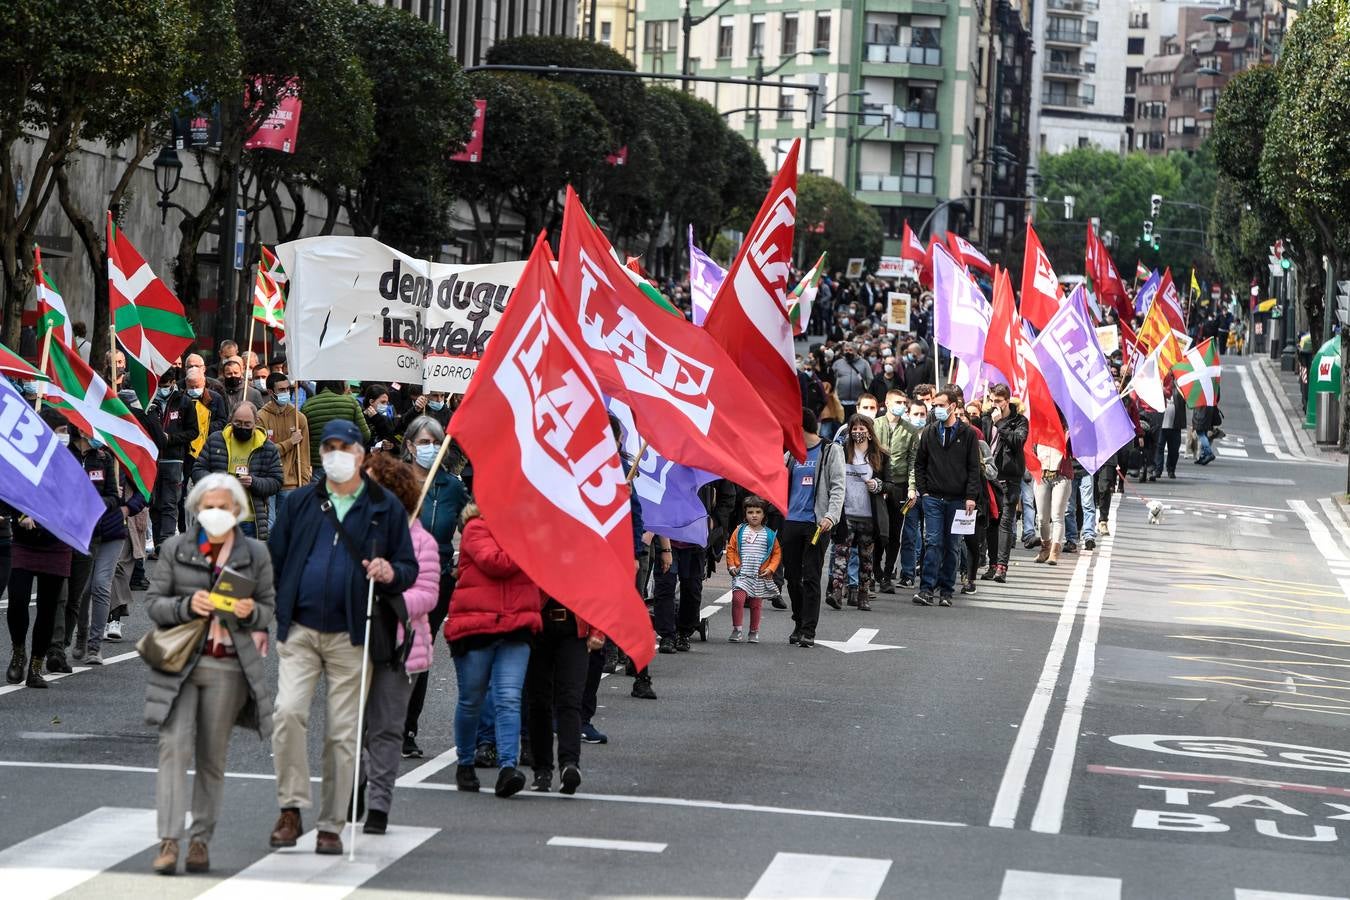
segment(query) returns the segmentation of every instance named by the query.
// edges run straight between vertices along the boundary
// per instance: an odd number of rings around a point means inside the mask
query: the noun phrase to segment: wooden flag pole
[[[257,320],[250,315],[250,322],[247,346],[244,355],[244,359],[245,363],[249,363],[250,357],[253,353],[253,347],[255,331]],[[247,386],[251,384],[253,376],[254,366],[250,363],[247,367],[245,382],[246,386],[245,391],[245,396],[247,396]]]
[[[641,457],[644,455],[648,446],[648,442],[644,437],[640,442],[638,449],[626,477],[626,481],[630,483],[636,478]]]
[[[54,329],[51,320],[46,320],[46,331],[40,356],[39,369],[45,377],[45,371],[49,356],[51,343]],[[38,386],[38,395],[35,406],[35,410],[41,412],[45,396],[47,384],[46,380],[40,380]]]
[[[119,389],[117,381],[117,370],[115,359],[117,351],[116,330],[115,323],[110,321],[109,328],[110,348],[108,366],[109,364],[109,382],[115,395]],[[120,499],[121,494],[120,479],[120,460],[114,452],[114,487]]]

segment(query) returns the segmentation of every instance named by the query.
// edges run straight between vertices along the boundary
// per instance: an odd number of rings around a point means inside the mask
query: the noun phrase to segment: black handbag
[[[405,600],[401,592],[386,592],[377,584],[367,635],[367,648],[372,664],[385,665],[396,671],[403,671],[412,649],[414,636]],[[321,510],[327,515],[354,563],[362,569],[364,556],[349,533],[345,531],[326,492],[320,491],[323,496]],[[398,641],[398,627],[403,627],[403,642]]]

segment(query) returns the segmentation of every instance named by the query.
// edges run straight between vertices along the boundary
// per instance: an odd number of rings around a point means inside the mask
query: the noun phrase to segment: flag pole
[[[626,476],[626,481],[630,483],[636,478],[640,461],[646,451],[648,446],[648,442],[646,438],[642,438],[632,463]]]
[[[110,321],[109,328],[110,349],[108,362],[110,383],[114,394],[118,393],[119,387],[117,381],[117,369],[115,361],[117,343],[116,338],[116,327],[114,322]],[[114,452],[114,489],[118,491],[119,499],[121,490],[120,483],[120,460]]]
[[[250,323],[248,337],[248,341],[244,358],[247,364],[253,351],[253,347],[255,331],[257,321],[255,317],[250,316]],[[253,377],[254,365],[248,364],[245,382],[246,386],[251,383]],[[247,397],[247,386],[244,393]]]
[[[51,343],[53,336],[53,323],[49,320],[44,320],[47,327],[40,356],[39,369],[44,375],[49,356]],[[35,406],[35,411],[41,412],[45,396],[47,384],[46,380],[39,380],[38,389],[38,395]]]

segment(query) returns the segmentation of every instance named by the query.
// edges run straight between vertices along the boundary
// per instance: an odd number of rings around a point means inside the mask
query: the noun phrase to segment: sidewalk
[[[1292,424],[1293,432],[1301,450],[1311,458],[1345,462],[1348,455],[1332,445],[1317,445],[1313,431],[1304,427],[1304,414],[1301,401],[1300,386],[1296,372],[1282,372],[1278,360],[1271,360],[1266,354],[1256,359],[1254,365],[1262,369],[1269,380],[1278,390],[1279,408],[1271,413],[1285,416]]]

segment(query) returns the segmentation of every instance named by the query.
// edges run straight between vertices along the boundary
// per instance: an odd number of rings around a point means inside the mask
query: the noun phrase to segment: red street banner
[[[282,90],[276,106],[270,111],[254,133],[245,142],[244,149],[268,149],[290,154],[295,154],[302,104],[299,79],[290,78]],[[261,92],[261,79],[255,79],[253,90],[255,94]]]
[[[450,160],[456,162],[478,163],[482,161],[486,109],[487,103],[486,99],[474,99],[474,113],[470,136],[463,150],[450,156]]]
[[[449,428],[476,467],[475,498],[495,538],[520,569],[546,593],[613,639],[641,670],[654,656],[655,637],[645,604],[635,590],[635,565],[629,489],[598,383],[587,361],[578,322],[568,314],[545,241],[538,240],[515,291]]]
[[[571,320],[579,322],[589,363],[605,394],[626,404],[632,410],[639,433],[666,459],[718,474],[765,498],[780,509],[786,509],[787,485],[777,424],[753,385],[747,380],[710,333],[650,301],[617,260],[607,239],[587,214],[575,192],[568,187],[559,252],[558,277]]]
[[[764,400],[782,432],[782,443],[796,459],[804,460],[806,452],[802,428],[802,399],[795,363],[795,347],[792,324],[789,317],[792,258],[796,225],[798,140],[794,142],[761,207],[732,266],[719,289],[703,328],[717,340]]]

